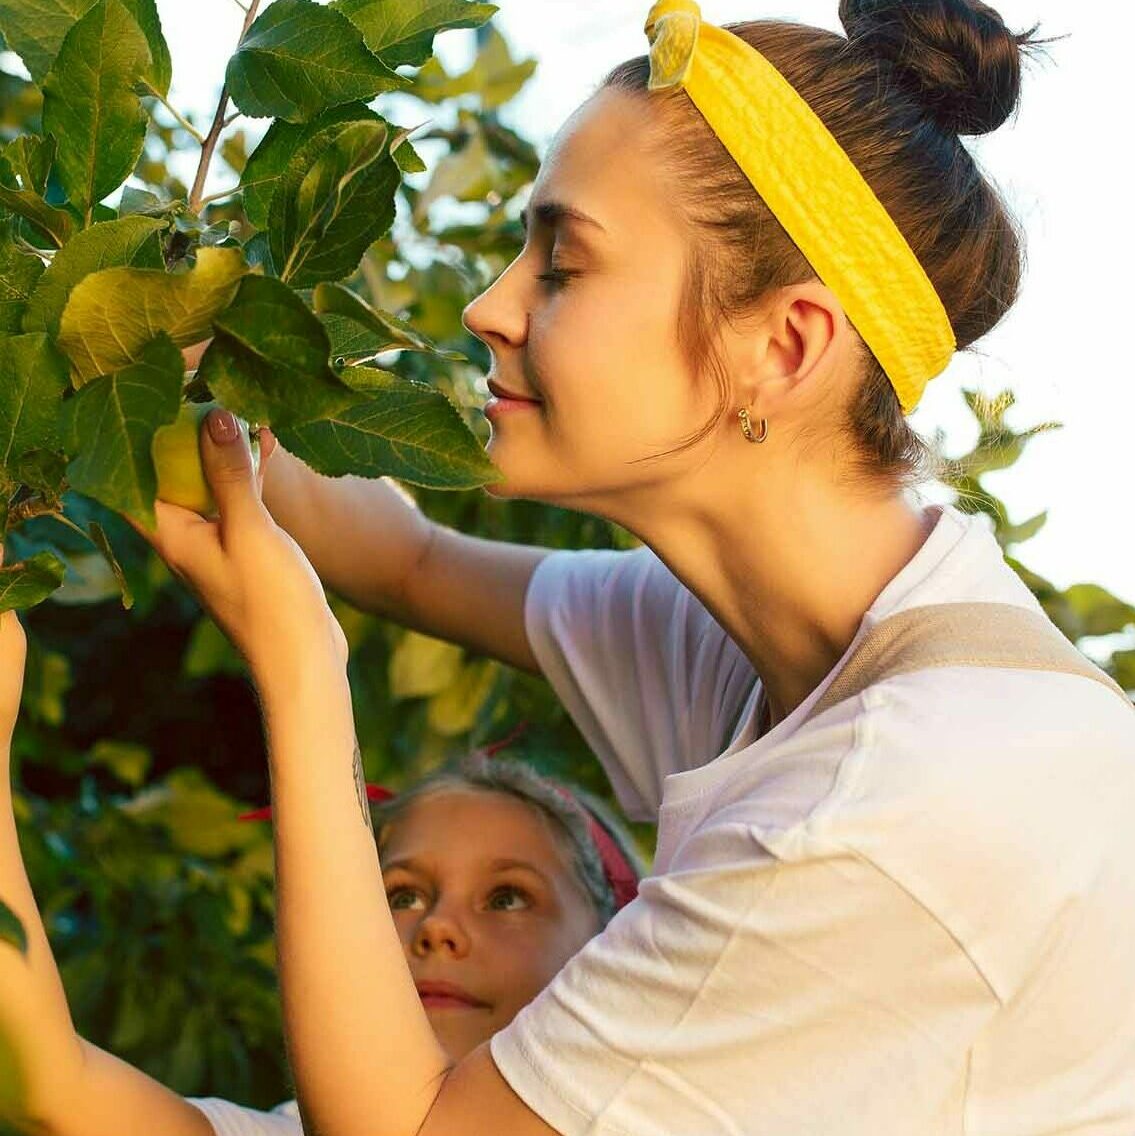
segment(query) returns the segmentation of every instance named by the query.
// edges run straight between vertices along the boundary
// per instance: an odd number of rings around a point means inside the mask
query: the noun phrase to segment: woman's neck
[[[691,590],[745,653],[763,682],[774,726],[804,701],[842,657],[874,599],[923,546],[934,517],[909,504],[900,493],[871,499],[837,486],[830,477],[810,477],[807,467],[796,465],[787,476],[777,478],[766,470],[735,493],[700,492],[692,482],[677,504],[671,496],[665,509],[649,510],[634,518],[633,530]]]

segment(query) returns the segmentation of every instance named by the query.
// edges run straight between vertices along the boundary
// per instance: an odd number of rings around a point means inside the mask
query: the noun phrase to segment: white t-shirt
[[[999,668],[942,668],[891,678],[803,723],[868,628],[907,607],[982,600],[1041,608],[1004,559],[984,521],[934,506],[938,519],[926,543],[874,601],[846,655],[805,703],[760,739],[753,735],[759,684],[744,654],[650,550],[554,553],[538,565],[526,598],[527,634],[540,665],[604,765],[627,815],[659,823],[656,859],[638,894],[490,1044],[501,1074],[532,1109],[564,1136],[1126,1136],[1135,1134],[1135,715],[1114,692],[1083,676]]]
[[[297,1103],[293,1100],[282,1103],[269,1112],[260,1111],[217,1098],[187,1098],[189,1102],[202,1111],[210,1122],[217,1136],[304,1136]]]

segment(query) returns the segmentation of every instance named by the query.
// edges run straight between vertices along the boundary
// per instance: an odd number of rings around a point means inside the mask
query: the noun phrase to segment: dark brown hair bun
[[[871,54],[887,64],[894,80],[924,107],[927,115],[946,131],[962,135],[981,135],[995,130],[1013,113],[1020,96],[1021,50],[1030,44],[1036,28],[1019,35],[1008,30],[997,12],[979,0],[841,0],[839,12],[851,49]]]

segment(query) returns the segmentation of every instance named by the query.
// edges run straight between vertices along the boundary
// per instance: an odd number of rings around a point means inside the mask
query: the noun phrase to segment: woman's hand
[[[298,545],[274,520],[261,500],[262,473],[276,441],[266,429],[261,430],[260,476],[254,475],[250,450],[228,411],[213,410],[207,415],[199,438],[203,469],[218,506],[218,520],[210,521],[189,510],[157,500],[155,533],[134,526],[153,546],[172,571],[193,593],[248,662],[257,685],[288,683],[321,658],[346,668],[347,640],[327,604],[321,581]]]
[[[10,610],[0,613],[0,754],[6,752],[14,731],[20,705],[26,664],[26,635],[15,611]],[[0,568],[3,564],[3,548],[0,544]]]

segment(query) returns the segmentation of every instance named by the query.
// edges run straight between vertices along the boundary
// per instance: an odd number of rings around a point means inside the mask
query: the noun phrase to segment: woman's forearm
[[[0,896],[22,923],[28,940],[26,956],[7,943],[0,943],[0,1048],[5,1064],[14,1068],[15,1084],[0,1083],[0,1115],[21,1129],[51,1131],[47,1123],[68,1090],[78,1083],[84,1061],[80,1040],[75,1032],[65,994],[22,861],[13,810],[7,742],[0,747]]]
[[[346,476],[333,478],[319,475],[281,447],[276,448],[265,467],[263,499],[276,522],[296,540],[326,586],[360,609],[405,622],[407,615],[404,590],[407,581],[428,546],[432,525],[407,493],[390,480]]]
[[[325,665],[310,657],[287,675],[257,682],[266,726],[271,776],[276,866],[278,954],[289,1055],[302,1111],[309,1126],[323,1136],[411,1136],[419,1130],[452,1063],[435,1036],[414,985],[386,899],[359,763],[349,688],[343,666],[329,658]]]

